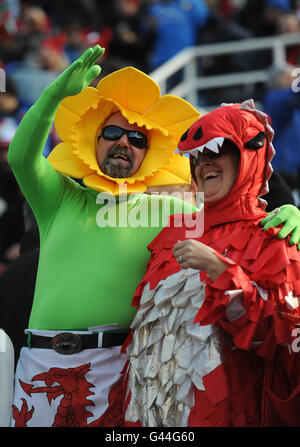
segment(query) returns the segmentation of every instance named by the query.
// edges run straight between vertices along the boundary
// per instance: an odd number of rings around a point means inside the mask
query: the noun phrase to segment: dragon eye
[[[193,137],[194,140],[198,140],[202,138],[203,134],[202,127],[200,126],[195,133]]]
[[[255,150],[257,150],[263,147],[265,143],[266,135],[265,133],[261,131],[257,135],[247,142],[245,144],[245,148]]]
[[[189,128],[181,137],[180,141],[185,141],[188,135]]]

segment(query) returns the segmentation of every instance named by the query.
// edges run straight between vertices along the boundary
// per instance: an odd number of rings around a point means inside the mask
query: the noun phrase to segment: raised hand
[[[59,75],[57,79],[50,84],[47,88],[48,91],[58,99],[61,100],[68,96],[76,95],[84,89],[100,74],[101,70],[100,65],[95,65],[97,61],[103,54],[105,50],[98,45],[97,45],[92,48],[89,48],[76,60],[63,72]]]
[[[283,239],[291,234],[289,241],[289,245],[297,245],[298,250],[300,250],[300,212],[298,208],[292,205],[284,205],[274,210],[264,219],[260,223],[263,227],[264,230],[284,224],[283,226],[277,235],[278,239]]]

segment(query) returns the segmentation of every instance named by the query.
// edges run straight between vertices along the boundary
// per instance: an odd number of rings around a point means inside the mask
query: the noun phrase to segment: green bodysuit
[[[163,227],[163,203],[170,207],[168,214],[195,211],[191,205],[182,202],[174,198],[141,194],[126,202],[116,201],[97,203],[98,192],[83,187],[70,178],[55,171],[50,164],[42,155],[43,148],[51,126],[57,105],[51,104],[46,89],[41,97],[24,117],[11,144],[8,159],[23,193],[30,205],[36,217],[40,234],[40,256],[33,305],[28,328],[37,329],[85,329],[89,327],[117,323],[122,328],[128,328],[136,311],[130,304],[136,288],[144,274],[149,255],[146,247]],[[155,214],[154,227],[133,226],[131,222],[137,222],[139,218],[137,206],[144,210],[149,209],[148,222],[151,222],[151,212]],[[116,226],[99,227],[105,216],[104,210],[111,219],[116,211]],[[124,221],[124,211],[127,215]],[[125,221],[130,221],[126,227]]]

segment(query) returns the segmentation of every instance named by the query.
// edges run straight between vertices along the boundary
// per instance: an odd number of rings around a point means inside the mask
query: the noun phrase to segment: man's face
[[[96,152],[97,161],[100,168],[103,173],[113,178],[125,178],[133,176],[138,170],[145,157],[148,148],[140,148],[135,146],[130,142],[127,134],[125,132],[118,140],[110,140],[100,136],[97,143]],[[119,112],[117,112],[110,116],[105,123],[103,127],[111,125],[115,125],[127,130],[133,130],[141,132],[147,136],[147,132],[144,127],[140,127],[135,124],[129,124],[126,118]]]

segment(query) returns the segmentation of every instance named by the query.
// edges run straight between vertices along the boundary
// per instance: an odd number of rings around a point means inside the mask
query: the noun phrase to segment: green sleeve
[[[89,48],[51,83],[44,91],[36,103],[25,115],[11,143],[8,156],[8,161],[24,195],[33,210],[39,225],[51,218],[58,206],[64,190],[62,176],[56,172],[42,155],[43,149],[54,119],[56,111],[60,103],[64,98],[78,94],[83,90],[99,75],[101,68],[96,63],[105,50],[96,44],[93,48]]]
[[[38,100],[29,110],[23,118],[11,143],[8,154],[8,162],[11,167],[23,194],[31,207],[39,224],[52,215],[58,205],[61,196],[63,191],[63,183],[60,175],[52,167],[42,154],[43,150],[45,144],[53,122],[55,113],[59,105],[59,100],[54,97],[46,88]]]
[[[158,227],[162,228],[169,224],[169,220],[170,216],[174,215],[188,215],[200,210],[190,203],[183,200],[179,198],[179,194],[163,195],[157,195],[151,194],[150,200],[148,202],[149,209],[148,212],[149,219],[148,224],[149,227]]]

